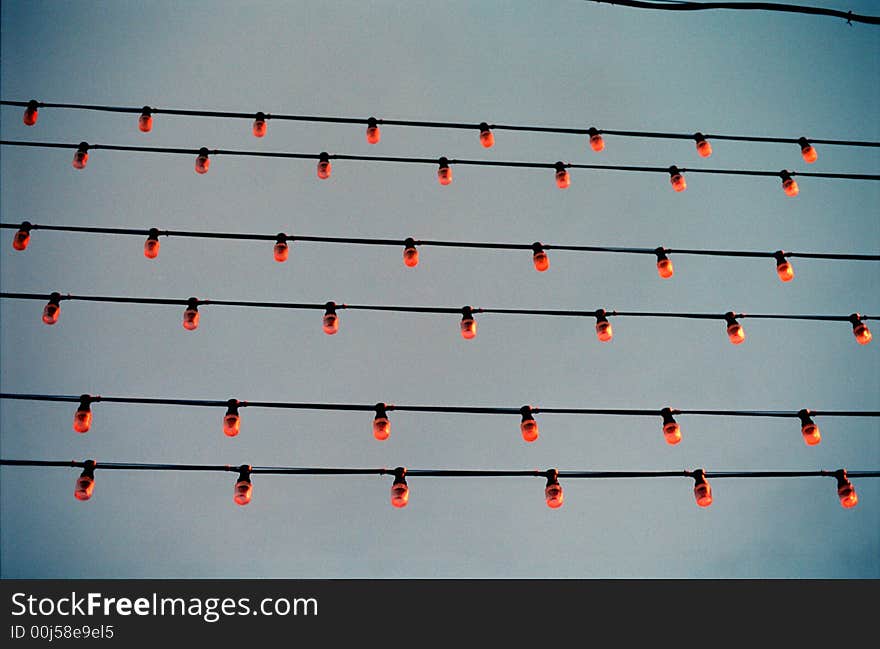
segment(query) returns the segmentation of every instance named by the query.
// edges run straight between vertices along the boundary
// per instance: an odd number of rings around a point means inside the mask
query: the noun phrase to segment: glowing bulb
[[[88,160],[88,153],[89,145],[85,142],[81,142],[78,146],[77,150],[74,155],[72,163],[73,167],[77,169],[82,169],[86,167]]]
[[[247,465],[243,465],[239,467],[239,476],[234,487],[234,502],[240,506],[244,506],[250,503],[253,489],[250,477],[251,470],[251,466]]]
[[[138,127],[141,132],[149,132],[152,130],[153,122],[152,111],[149,106],[144,106],[141,113],[138,118]]]
[[[339,328],[338,317],[335,310],[337,305],[332,301],[326,303],[326,310],[322,320],[324,333],[328,335],[333,335],[337,333]]]
[[[240,404],[238,400],[234,399],[227,400],[227,411],[223,420],[223,431],[226,436],[230,437],[234,437],[238,435],[240,431],[240,416],[238,410]]]
[[[592,127],[588,129],[589,140],[591,148],[596,152],[600,152],[604,150],[605,145],[604,140],[602,136],[596,128]]]
[[[480,134],[479,136],[480,142],[484,148],[491,148],[494,144],[494,135],[486,122],[482,122],[479,126],[480,130]]]
[[[846,470],[841,470],[836,473],[837,480],[838,494],[841,506],[848,509],[856,506],[858,502],[858,497],[854,487],[847,476]]]
[[[734,312],[727,312],[725,315],[725,319],[727,323],[727,333],[731,344],[737,345],[743,343],[746,336],[743,327],[736,321]]]
[[[558,480],[558,471],[554,469],[547,470],[547,481],[545,489],[545,497],[547,506],[554,509],[559,508],[563,505],[564,496],[562,487]]]
[[[96,464],[93,460],[88,460],[84,462],[84,467],[82,472],[75,483],[75,490],[74,494],[76,499],[83,501],[89,500],[93,494],[95,481],[94,478],[94,472]]]
[[[408,506],[409,490],[405,477],[406,469],[402,467],[398,467],[395,471],[395,478],[391,488],[391,504],[397,508],[402,508]]]
[[[325,152],[319,154],[319,161],[317,167],[317,175],[319,179],[327,179],[331,177],[332,166],[328,156],[330,155]]]
[[[261,112],[257,112],[255,116],[255,121],[254,121],[252,130],[254,137],[261,138],[265,136],[267,132],[267,128],[266,115]]]
[[[372,117],[368,119],[368,123],[366,131],[366,139],[369,144],[377,144],[380,142],[381,134],[380,129],[375,118]]]
[[[798,141],[804,161],[811,164],[816,162],[818,155],[815,149],[805,137],[800,137]]]
[[[804,440],[807,445],[810,446],[818,445],[821,441],[821,436],[819,427],[817,426],[810,415],[810,410],[803,409],[798,412],[798,416],[801,421],[801,432]]]
[[[784,191],[787,196],[794,197],[799,194],[799,188],[797,183],[791,176],[790,172],[783,171],[779,174],[782,180],[782,186]]]
[[[462,317],[460,327],[462,337],[466,339],[471,339],[475,337],[477,332],[477,324],[473,316],[472,308],[468,306],[462,308]]]
[[[699,507],[709,507],[713,501],[711,487],[707,480],[703,469],[698,469],[693,472],[693,476],[695,481],[694,492],[696,503]]]
[[[661,410],[661,415],[663,418],[663,426],[662,428],[665,440],[670,445],[675,445],[681,442],[682,437],[680,427],[673,416],[670,408],[665,408]]]
[[[682,172],[674,165],[669,167],[670,179],[671,184],[675,192],[681,192],[685,191],[687,186],[685,178]]]
[[[655,250],[655,254],[657,255],[657,271],[660,278],[666,279],[671,278],[674,274],[674,269],[673,262],[668,257],[665,250],[661,247]]]
[[[144,255],[146,258],[153,259],[158,256],[160,249],[160,243],[158,239],[158,229],[152,227],[149,232],[148,237],[144,244]]]
[[[417,266],[419,262],[419,252],[415,245],[413,238],[407,238],[404,243],[405,247],[403,254],[403,260],[406,266],[411,267]]]
[[[192,297],[187,300],[187,307],[184,312],[183,319],[183,327],[188,330],[194,330],[198,328],[200,318],[198,308],[198,298]]]
[[[199,174],[206,174],[208,171],[210,166],[209,151],[206,147],[202,147],[199,151],[195,164],[195,171]]]
[[[525,441],[530,443],[536,441],[539,436],[539,430],[538,425],[533,416],[531,407],[527,405],[521,408],[520,411],[522,416],[521,427],[522,436]]]
[[[30,100],[23,114],[23,123],[28,126],[34,126],[38,119],[38,102],[35,100]]]
[[[850,317],[850,321],[853,326],[853,333],[858,343],[862,345],[866,345],[870,343],[873,336],[866,323],[861,320],[862,316],[858,314],[852,314]]]
[[[29,243],[32,226],[30,222],[24,221],[14,236],[12,244],[14,249],[18,251],[24,251],[27,247]]]
[[[779,279],[783,282],[790,282],[795,276],[793,265],[787,260],[783,251],[777,251],[774,255],[777,264],[776,268]]]
[[[449,166],[448,159],[444,157],[439,158],[438,177],[438,182],[442,185],[449,185],[452,181],[452,170]]]
[[[42,321],[48,325],[54,325],[58,320],[60,313],[60,301],[61,297],[59,293],[53,292],[50,296],[50,300],[45,306],[42,315]]]
[[[550,265],[549,258],[541,243],[536,242],[532,245],[533,251],[533,261],[535,269],[539,272],[544,272],[548,270]]]
[[[386,440],[390,435],[391,425],[387,415],[387,406],[383,403],[377,403],[375,407],[376,414],[373,421],[373,434],[375,438],[380,441]]]
[[[567,189],[570,185],[570,175],[562,161],[558,161],[555,166],[556,171],[555,172],[556,183],[559,189]]]
[[[596,311],[597,324],[595,328],[598,339],[603,342],[608,342],[612,340],[613,336],[613,332],[611,324],[607,319],[605,309],[600,309]]]
[[[703,134],[698,132],[694,136],[696,143],[696,148],[699,156],[705,158],[712,156],[712,148],[710,143]]]
[[[274,258],[276,262],[284,262],[288,259],[289,253],[289,246],[287,242],[287,236],[283,233],[279,233],[276,238],[276,242],[273,249]]]
[[[91,399],[90,395],[85,394],[80,397],[80,404],[74,415],[73,422],[73,430],[79,433],[85,433],[89,431],[92,420],[92,415],[90,407]]]

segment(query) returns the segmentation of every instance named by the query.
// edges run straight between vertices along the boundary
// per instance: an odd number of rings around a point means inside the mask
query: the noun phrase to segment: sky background
[[[880,28],[830,18],[768,12],[658,12],[579,2],[50,2],[6,0],[2,5],[2,99],[202,109],[774,136],[880,140]],[[840,508],[833,479],[713,480],[714,505],[698,509],[690,480],[564,480],[565,504],[559,511],[545,506],[541,479],[410,479],[410,505],[401,511],[389,506],[390,477],[255,476],[251,505],[233,505],[234,474],[98,471],[93,499],[78,503],[72,493],[78,470],[4,467],[0,475],[0,574],[11,578],[880,578],[880,480],[854,480],[861,501],[853,511]],[[880,342],[858,346],[847,323],[745,320],[746,343],[729,345],[722,321],[618,318],[610,345],[596,340],[593,319],[480,316],[478,337],[463,341],[456,316],[341,311],[338,335],[323,335],[320,312],[203,307],[197,332],[181,328],[182,307],[64,302],[57,326],[42,325],[40,301],[1,300],[0,377],[3,392],[255,400],[500,406],[793,410],[878,410]],[[72,151],[2,147],[0,205],[4,222],[373,237],[878,254],[880,239],[877,182],[801,178],[798,198],[785,197],[778,179],[689,174],[687,192],[673,193],[666,175],[574,170],[569,190],[557,190],[551,170],[457,167],[450,187],[437,184],[435,166],[335,161],[331,180],[317,180],[314,161],[217,156],[205,176],[194,174],[192,157],[93,151],[85,171],[71,168]],[[35,232],[26,253],[15,252],[5,229],[0,254],[3,291],[306,302],[581,309],[842,314],[880,312],[878,263],[794,260],[795,281],[780,283],[772,260],[677,256],[673,280],[657,277],[654,257],[550,251],[551,270],[537,274],[528,252],[423,248],[418,268],[406,268],[398,248],[293,243],[287,264],[272,260],[272,243],[163,238],[158,259],[143,258],[143,238]],[[79,436],[70,428],[75,403],[0,402],[0,454],[5,458],[301,466],[609,470],[803,470],[880,468],[878,419],[819,418],[823,439],[818,448],[804,445],[797,420],[681,416],[682,444],[665,444],[658,418],[539,415],[541,437],[534,445],[521,440],[518,417],[391,412],[392,435],[384,444],[372,439],[371,414],[244,409],[238,438],[222,434],[223,409],[96,404],[91,432]],[[483,150],[474,131],[383,127],[380,145],[367,145],[363,126],[271,122],[262,141],[251,136],[251,121],[156,116],[151,134],[138,132],[135,115],[42,109],[36,128],[24,127],[20,108],[2,107],[2,139],[529,161],[877,173],[878,150],[820,146],[818,163],[807,168],[796,145],[714,141],[712,159],[698,158],[693,142],[606,137],[606,150],[597,155],[582,136],[497,132],[495,148]],[[848,0],[844,9],[876,15],[876,2]]]

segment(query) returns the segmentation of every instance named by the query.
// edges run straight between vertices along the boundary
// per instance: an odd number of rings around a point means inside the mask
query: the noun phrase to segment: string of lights
[[[796,13],[834,17],[845,19],[849,24],[853,21],[869,24],[880,24],[880,17],[856,14],[832,9],[799,5],[764,2],[707,2],[677,1],[673,3],[641,0],[592,0],[600,4],[620,5],[625,7],[674,11],[690,11],[724,9],[729,10],[760,10]]]
[[[85,169],[89,158],[89,151],[99,150],[186,155],[196,155],[195,170],[199,175],[207,173],[211,164],[211,157],[220,155],[288,159],[317,159],[317,177],[325,180],[331,177],[333,160],[437,165],[437,177],[440,184],[445,186],[452,183],[453,165],[541,169],[554,169],[557,188],[566,189],[571,183],[569,169],[667,174],[674,192],[684,192],[688,186],[684,173],[769,177],[779,177],[784,194],[793,197],[799,195],[799,186],[794,177],[880,181],[880,175],[830,172],[809,172],[730,169],[685,168],[674,165],[667,167],[628,165],[599,165],[572,163],[563,161],[549,162],[505,161],[448,158],[444,156],[437,158],[356,155],[347,154],[279,152],[225,149],[156,147],[79,143],[37,142],[2,140],[0,145],[25,147],[75,149],[72,165],[77,169]]]
[[[556,509],[563,505],[564,494],[560,479],[613,479],[688,478],[694,480],[694,494],[697,506],[708,507],[713,503],[712,489],[708,479],[748,479],[830,477],[837,480],[838,497],[843,508],[854,508],[858,502],[858,496],[851,482],[852,478],[880,478],[880,471],[849,471],[845,469],[805,471],[707,471],[703,469],[668,471],[569,471],[552,468],[545,470],[484,470],[381,468],[264,467],[248,465],[149,464],[144,463],[80,461],[60,461],[0,459],[0,466],[81,468],[82,472],[76,481],[74,495],[77,500],[90,500],[94,492],[96,470],[148,471],[223,472],[239,473],[234,488],[234,503],[243,506],[251,502],[253,492],[252,475],[349,476],[361,475],[394,476],[391,492],[391,504],[399,509],[407,506],[409,499],[408,477],[459,478],[479,478],[534,477],[546,479],[545,498],[548,507]]]
[[[476,314],[521,315],[567,317],[595,317],[597,338],[603,342],[610,342],[614,335],[609,317],[674,318],[725,321],[730,342],[735,345],[745,342],[746,334],[738,319],[760,319],[850,322],[854,337],[859,344],[866,345],[872,341],[872,333],[864,321],[880,318],[853,312],[849,315],[781,314],[740,313],[733,311],[718,313],[619,311],[601,308],[593,310],[562,310],[511,308],[413,306],[391,305],[362,305],[339,303],[331,301],[324,303],[300,303],[186,298],[148,298],[144,297],[65,295],[55,291],[50,294],[38,293],[0,292],[0,299],[48,300],[43,310],[42,321],[48,325],[55,325],[60,317],[60,301],[77,301],[155,305],[185,305],[183,327],[188,330],[197,330],[200,320],[199,306],[230,306],[256,308],[305,310],[325,310],[322,322],[324,332],[330,336],[339,332],[339,316],[337,311],[348,310],[433,314],[461,314],[460,329],[462,338],[473,339],[477,332]]]
[[[667,444],[677,445],[682,439],[681,427],[674,417],[684,415],[727,417],[791,418],[800,419],[802,435],[806,444],[812,446],[821,443],[821,432],[813,417],[880,417],[880,411],[853,411],[801,409],[796,411],[731,410],[683,409],[667,407],[650,409],[624,408],[573,408],[526,405],[519,407],[505,407],[430,405],[398,405],[382,402],[374,404],[261,401],[232,399],[195,399],[104,396],[87,394],[75,395],[57,395],[10,393],[0,393],[0,399],[48,402],[79,403],[73,418],[73,429],[79,433],[88,433],[92,424],[92,404],[101,403],[226,408],[222,426],[225,436],[234,437],[240,433],[241,417],[239,410],[246,407],[272,409],[374,412],[373,435],[379,441],[388,440],[391,432],[390,412],[440,413],[521,416],[521,435],[526,442],[535,442],[539,436],[539,428],[534,416],[540,414],[594,415],[662,418],[662,431]]]
[[[710,140],[758,143],[798,144],[805,162],[812,163],[818,159],[814,144],[855,147],[880,147],[880,142],[852,140],[797,137],[774,137],[747,135],[727,135],[701,132],[685,133],[611,129],[559,127],[542,125],[517,125],[480,121],[458,122],[349,117],[319,116],[257,112],[203,110],[90,104],[45,102],[36,100],[22,101],[3,101],[0,105],[24,107],[23,123],[33,127],[37,122],[40,108],[138,114],[137,126],[141,132],[151,132],[153,127],[153,116],[162,115],[254,120],[252,130],[254,137],[263,138],[267,133],[269,120],[358,125],[365,125],[367,143],[378,144],[381,139],[381,126],[412,127],[430,129],[479,130],[479,142],[485,149],[494,146],[494,131],[513,131],[588,136],[590,147],[598,153],[605,149],[604,136],[655,139],[694,140],[697,154],[705,158],[713,154]]]
[[[275,261],[286,262],[289,256],[289,245],[298,241],[358,245],[403,247],[403,263],[410,268],[419,265],[419,247],[437,247],[506,250],[532,250],[533,264],[538,272],[549,270],[550,263],[547,251],[556,250],[595,253],[637,254],[655,256],[658,275],[665,280],[674,275],[674,267],[669,255],[687,255],[758,258],[774,258],[779,279],[785,283],[794,279],[794,268],[788,258],[801,258],[835,260],[880,261],[880,255],[837,253],[804,253],[779,250],[773,252],[761,251],[695,249],[683,249],[660,246],[653,248],[546,244],[541,242],[527,243],[504,243],[461,241],[381,238],[361,238],[293,235],[284,233],[266,234],[172,230],[156,228],[129,228],[86,226],[42,225],[25,221],[20,224],[0,223],[0,229],[17,229],[13,239],[13,248],[21,252],[28,247],[32,232],[39,230],[108,235],[145,236],[144,256],[150,259],[158,257],[160,249],[159,237],[169,237],[261,241],[274,241],[273,253]]]

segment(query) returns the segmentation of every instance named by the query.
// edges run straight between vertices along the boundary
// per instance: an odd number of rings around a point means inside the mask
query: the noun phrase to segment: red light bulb
[[[603,342],[608,342],[612,340],[613,336],[613,330],[611,324],[607,319],[605,309],[599,309],[596,313],[597,322],[595,328],[598,339]]]
[[[30,100],[23,114],[23,123],[28,126],[34,126],[38,119],[38,102],[35,100]]]
[[[144,255],[146,258],[153,259],[158,256],[160,249],[160,243],[158,239],[158,229],[152,227],[149,232],[148,237],[144,245]]]
[[[94,472],[96,464],[93,460],[88,460],[84,462],[84,467],[82,472],[75,484],[75,490],[74,494],[76,499],[83,501],[89,500],[93,494],[95,481],[94,478]]]
[[[564,496],[562,487],[558,481],[558,471],[554,469],[547,470],[547,483],[545,489],[545,497],[547,506],[553,509],[560,508],[563,504]]]
[[[273,253],[275,261],[281,263],[285,262],[288,258],[289,254],[289,246],[287,242],[287,236],[283,233],[279,233],[276,238],[276,242],[273,249]]]
[[[138,127],[141,132],[149,132],[152,130],[153,122],[152,111],[150,107],[144,106],[141,113],[138,118]]]
[[[570,185],[570,175],[562,161],[558,161],[555,166],[555,175],[557,187],[561,189],[567,189]]]
[[[74,415],[73,422],[73,430],[79,433],[85,433],[89,431],[92,420],[92,415],[90,407],[91,399],[90,395],[82,395],[80,399],[80,404]]]
[[[42,321],[48,325],[54,325],[58,320],[60,313],[60,301],[61,297],[59,293],[53,292],[50,297],[49,302],[45,305],[42,316]]]
[[[699,507],[709,507],[713,501],[711,487],[707,480],[703,469],[698,469],[693,472],[693,476],[695,481],[694,492],[696,503]]]
[[[329,154],[322,152],[319,156],[319,161],[317,167],[317,175],[319,179],[326,179],[330,178],[332,170],[332,166],[329,158]]]
[[[522,437],[525,441],[530,443],[536,441],[539,436],[539,430],[538,425],[533,416],[531,407],[526,405],[521,408],[520,411],[522,415],[521,428]]]
[[[596,152],[600,152],[604,150],[605,146],[604,140],[602,136],[596,128],[591,127],[588,130],[589,139],[591,148]]]
[[[536,241],[532,246],[533,252],[533,261],[535,269],[539,272],[544,272],[548,270],[550,265],[549,258],[542,244]]]
[[[335,310],[337,305],[332,301],[326,303],[326,310],[322,321],[324,334],[333,335],[337,333],[339,328],[338,317]]]
[[[419,252],[415,245],[413,238],[407,238],[404,243],[405,247],[403,254],[403,261],[407,267],[414,267],[418,265],[419,261]]]
[[[783,171],[779,173],[782,180],[782,185],[784,192],[787,196],[794,197],[799,194],[799,188],[797,183],[791,176],[790,172]]]
[[[461,336],[466,339],[471,339],[475,337],[477,332],[477,324],[473,316],[472,308],[468,306],[462,308],[462,319],[460,324]]]
[[[712,156],[712,148],[710,143],[703,134],[698,132],[694,136],[696,143],[696,148],[699,156],[705,158]]]
[[[82,169],[86,167],[88,160],[88,153],[89,145],[85,142],[81,142],[78,146],[77,150],[74,155],[72,163],[73,167],[77,169]]]
[[[746,336],[743,327],[736,321],[734,312],[727,312],[725,315],[725,319],[727,323],[727,333],[731,344],[737,345],[743,343]]]
[[[366,139],[369,144],[379,144],[381,137],[381,133],[376,119],[372,117],[368,119],[368,123],[366,131]]]
[[[240,416],[238,410],[240,404],[238,400],[234,399],[227,400],[227,411],[223,420],[223,431],[226,436],[230,437],[234,437],[238,435],[240,431]]]
[[[188,330],[194,330],[198,328],[200,318],[198,308],[198,300],[194,296],[188,299],[187,305],[183,317],[183,327]]]
[[[807,445],[810,446],[818,445],[821,441],[821,436],[819,427],[817,426],[810,415],[810,410],[803,409],[798,412],[798,416],[801,421],[801,432],[804,440]]]
[[[660,247],[655,250],[655,254],[657,255],[657,271],[660,278],[666,279],[671,278],[674,274],[674,269],[673,262],[668,257],[664,248]]]
[[[398,467],[395,471],[395,478],[391,488],[391,504],[396,508],[402,508],[408,506],[409,490],[405,477],[406,469],[402,467]]]
[[[257,112],[255,116],[255,121],[254,121],[252,130],[254,137],[261,138],[265,136],[267,132],[267,128],[266,115],[261,112]]]
[[[682,172],[674,165],[669,168],[671,184],[675,192],[681,192],[685,191],[687,186],[685,178]]]
[[[376,414],[373,421],[373,432],[374,438],[382,442],[390,437],[391,425],[387,415],[386,404],[382,403],[377,403],[375,407]]]
[[[662,428],[665,440],[670,445],[677,445],[682,439],[680,427],[672,415],[671,408],[665,408],[661,410],[661,415],[663,418],[663,426]]]
[[[841,470],[836,473],[839,499],[842,507],[847,509],[855,507],[858,502],[858,497],[854,487],[847,476],[846,470]]]
[[[779,279],[783,282],[790,282],[795,276],[793,265],[787,260],[783,251],[777,251],[774,255],[777,264],[776,268]]]
[[[491,148],[494,144],[494,135],[485,121],[479,124],[480,133],[479,137],[481,145],[485,148]]]
[[[199,151],[195,164],[195,171],[199,174],[206,174],[208,171],[210,166],[209,151],[206,147],[202,147]]]
[[[851,315],[849,319],[853,327],[853,333],[858,343],[862,345],[866,345],[870,343],[873,337],[871,332],[865,322],[862,321],[862,316],[856,313]]]
[[[248,465],[243,465],[239,467],[239,476],[234,487],[234,502],[240,506],[244,506],[250,503],[253,489],[250,477],[251,467]]]
[[[24,251],[27,247],[29,243],[32,226],[30,222],[24,221],[14,236],[12,244],[14,249],[18,251]]]
[[[443,186],[451,184],[453,176],[452,174],[452,170],[449,166],[448,159],[442,156],[439,160],[439,166],[437,174],[438,176],[438,182]]]
[[[798,141],[804,161],[811,164],[816,162],[818,155],[815,149],[805,137],[800,137]]]

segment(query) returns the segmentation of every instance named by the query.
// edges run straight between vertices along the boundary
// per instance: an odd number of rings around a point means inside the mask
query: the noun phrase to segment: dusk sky
[[[3,100],[506,124],[869,141],[880,141],[880,27],[825,17],[757,11],[652,12],[581,1],[533,2],[41,1],[5,0],[0,11]],[[389,505],[390,477],[253,476],[253,501],[244,508],[233,504],[234,473],[98,471],[91,501],[73,498],[78,468],[3,467],[0,471],[0,575],[13,578],[880,578],[880,479],[854,479],[859,506],[842,509],[833,478],[713,479],[713,506],[697,508],[691,479],[563,480],[565,505],[547,508],[542,478],[411,478],[407,508]],[[747,341],[731,346],[722,320],[616,318],[611,343],[598,342],[593,318],[480,315],[477,338],[462,340],[457,315],[341,311],[338,335],[323,334],[320,311],[203,307],[198,331],[181,327],[183,307],[64,301],[57,325],[43,325],[39,301],[3,299],[0,303],[0,382],[3,392],[200,399],[521,407],[880,411],[880,341],[859,346],[847,322],[743,319]],[[0,206],[3,222],[324,236],[835,253],[880,254],[880,182],[801,177],[798,197],[785,196],[779,178],[688,173],[686,192],[675,193],[666,174],[572,169],[570,189],[558,190],[551,170],[458,165],[451,186],[438,185],[435,165],[334,160],[331,179],[318,180],[314,160],[216,156],[207,175],[194,173],[194,156],[95,150],[83,171],[71,167],[72,149],[1,147]],[[142,238],[35,231],[26,252],[12,250],[13,229],[0,230],[0,285],[3,291],[292,302],[719,313],[880,314],[880,262],[794,259],[795,280],[781,283],[773,259],[674,255],[675,277],[659,279],[652,256],[550,251],[550,270],[536,273],[529,252],[423,247],[415,269],[402,264],[402,248],[293,242],[287,263],[274,262],[271,242],[162,238],[159,258],[145,259]],[[2,458],[313,467],[731,471],[880,469],[880,418],[820,418],[822,444],[805,446],[797,419],[680,416],[683,442],[666,445],[659,418],[538,414],[540,439],[524,443],[517,416],[391,412],[391,438],[374,440],[370,413],[244,408],[238,437],[222,434],[223,409],[95,403],[91,431],[77,435],[70,426],[76,404],[1,400],[0,451]],[[1,107],[3,140],[466,159],[878,174],[879,149],[818,145],[818,162],[807,166],[797,145],[714,140],[712,158],[699,158],[692,141],[607,136],[601,154],[583,136],[497,130],[492,149],[481,148],[477,131],[383,126],[380,144],[367,144],[363,126],[270,120],[265,138],[253,137],[250,120],[155,115],[151,133],[139,132],[136,115],[45,108],[28,128],[19,107]],[[836,8],[877,15],[877,2],[850,0]],[[805,6],[835,6],[834,0],[797,0]]]

